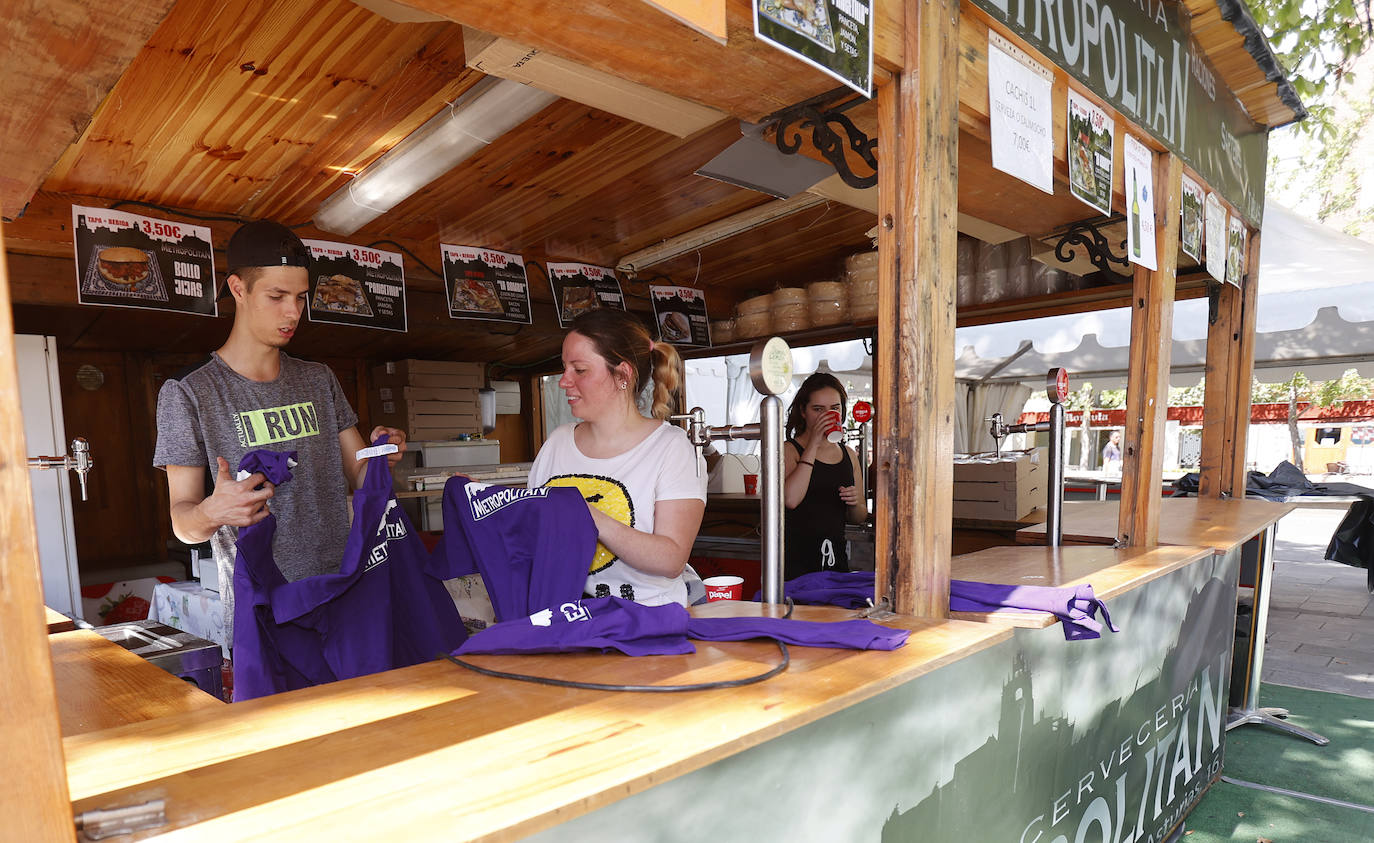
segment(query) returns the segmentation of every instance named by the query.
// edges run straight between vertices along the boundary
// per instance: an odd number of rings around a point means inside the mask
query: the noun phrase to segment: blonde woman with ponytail
[[[681,429],[664,420],[677,409],[674,404],[680,383],[681,360],[672,345],[654,342],[644,324],[628,312],[598,308],[575,319],[562,347],[562,375],[559,384],[566,394],[572,415],[582,421],[557,427],[542,446],[531,469],[530,486],[569,485],[580,488],[588,502],[600,539],[584,589],[589,596],[614,596],[654,606],[674,602],[685,605],[698,590],[699,580],[686,563],[705,511],[706,472],[702,458]],[[638,397],[652,379],[653,387],[648,417],[639,408]]]

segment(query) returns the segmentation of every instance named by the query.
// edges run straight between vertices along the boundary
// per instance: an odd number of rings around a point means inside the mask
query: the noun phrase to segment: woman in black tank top
[[[807,573],[824,570],[848,571],[848,561],[844,532],[846,522],[860,523],[868,516],[864,496],[856,487],[857,459],[848,447],[827,441],[824,434],[832,421],[839,422],[845,417],[847,398],[843,385],[829,373],[815,373],[803,382],[789,409],[786,428],[789,439],[784,451],[785,481],[785,579],[790,580]]]

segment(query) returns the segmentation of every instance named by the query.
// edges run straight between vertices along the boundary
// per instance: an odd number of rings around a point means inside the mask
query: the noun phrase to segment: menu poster
[[[693,346],[710,346],[708,313],[703,291],[694,287],[649,285],[650,296],[655,322],[659,328],[659,340],[676,345]]]
[[[1218,281],[1226,281],[1226,272],[1227,210],[1216,194],[1208,192],[1204,203],[1205,213],[1205,243],[1206,269],[1209,274]]]
[[[403,267],[401,254],[365,247],[328,241],[303,240],[311,252],[312,262],[308,312],[309,321],[374,328],[403,332],[407,330]]]
[[[1182,177],[1182,193],[1181,212],[1182,218],[1180,238],[1180,245],[1184,253],[1195,260],[1201,260],[1202,250],[1203,207],[1204,198],[1201,186],[1184,173]]]
[[[170,311],[209,316],[218,316],[211,230],[203,226],[167,221],[103,208],[72,205],[78,300],[81,304],[126,307]]]
[[[450,317],[457,319],[477,319],[527,324],[532,322],[529,289],[522,256],[479,247],[441,244],[444,276]]]
[[[602,306],[625,310],[623,293],[612,269],[579,263],[549,262],[546,267],[561,327],[568,327],[572,320],[583,313]]]
[[[1053,194],[1052,74],[1000,35],[989,31],[988,76],[992,157],[993,166],[1028,183],[1049,194]]]
[[[1152,151],[1130,134],[1125,134],[1123,148],[1128,225],[1127,229],[1128,257],[1130,261],[1151,270],[1157,269],[1157,261],[1155,241],[1155,219],[1152,190],[1154,157]]]
[[[1072,194],[1105,215],[1111,215],[1114,121],[1105,110],[1070,89],[1068,93],[1067,150],[1070,188]]]
[[[831,76],[867,97],[872,95],[872,29],[871,24],[872,0],[754,0],[754,36]]]
[[[1229,222],[1226,257],[1226,282],[1234,285],[1239,288],[1243,285],[1243,278],[1245,273],[1246,253],[1246,227],[1242,219],[1238,216],[1231,216]]]

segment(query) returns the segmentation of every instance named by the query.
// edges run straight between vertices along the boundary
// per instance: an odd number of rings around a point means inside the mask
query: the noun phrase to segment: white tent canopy
[[[1300,369],[1316,380],[1336,377],[1351,367],[1374,377],[1374,246],[1301,217],[1271,201],[1266,206],[1260,257],[1255,376],[1263,382],[1282,382]],[[1129,307],[960,329],[956,332],[956,376],[964,381],[1017,382],[1040,385],[1050,367],[1066,367],[1076,382],[1091,381],[1097,389],[1124,387],[1128,362],[1130,327]],[[1171,384],[1181,386],[1196,384],[1206,366],[1207,300],[1198,299],[1175,303]],[[1032,347],[1015,356],[1027,340]]]

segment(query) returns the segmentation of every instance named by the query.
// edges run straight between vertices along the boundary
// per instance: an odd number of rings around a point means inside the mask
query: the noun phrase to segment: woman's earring
[[[627,383],[623,381],[619,383],[619,390],[623,390],[627,389]]]

